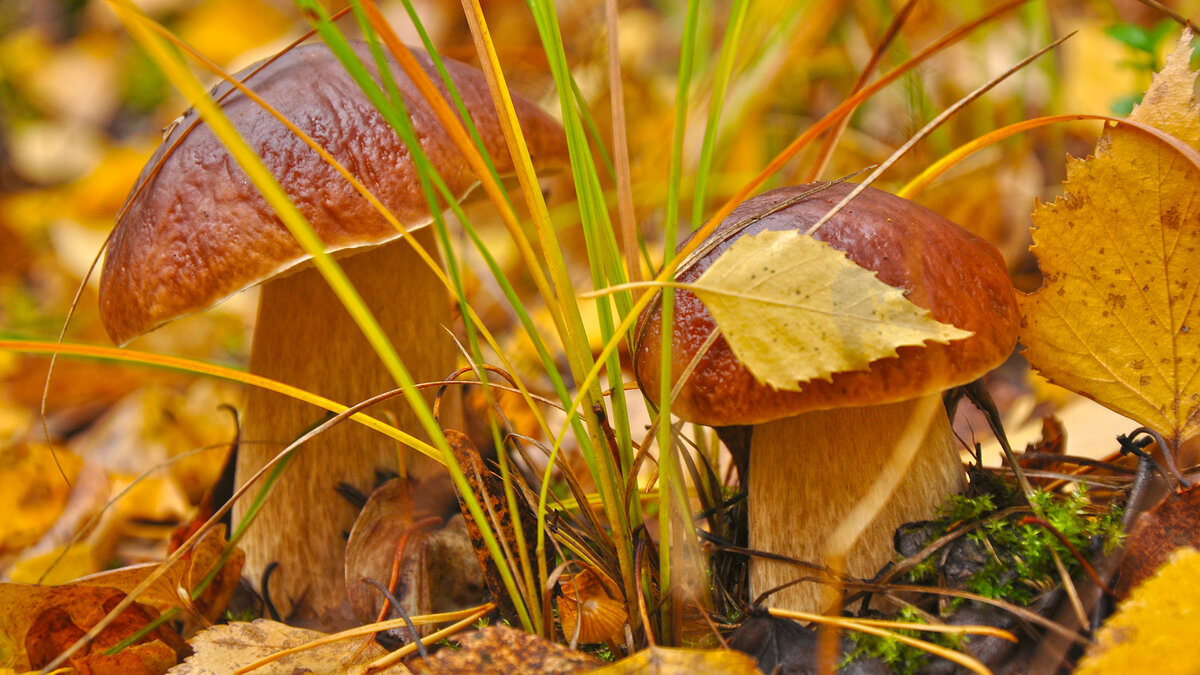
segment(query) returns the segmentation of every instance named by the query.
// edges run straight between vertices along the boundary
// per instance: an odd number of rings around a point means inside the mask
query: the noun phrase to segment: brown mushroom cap
[[[899,347],[896,356],[875,361],[865,370],[833,374],[831,381],[817,380],[804,383],[799,392],[776,390],[759,382],[735,356],[723,336],[718,338],[674,401],[672,412],[689,421],[714,426],[757,424],[814,410],[881,404],[914,398],[971,381],[1006,360],[1015,345],[1019,316],[1003,259],[992,245],[927,208],[877,189],[867,188],[812,236],[840,250],[861,267],[875,271],[882,282],[903,290],[910,301],[929,310],[932,319],[975,333],[971,337],[951,342]],[[693,282],[739,237],[767,230],[806,230],[856,186],[846,183],[832,185],[738,230],[738,225],[820,184],[775,189],[743,202],[712,234],[708,242],[718,242],[677,275],[679,282]],[[692,292],[676,290],[672,370],[677,375],[686,367],[717,325],[706,307]],[[652,400],[659,396],[661,307],[654,303],[643,313],[637,331],[635,370],[640,386]]]
[[[202,310],[302,262],[308,258],[221,143],[191,110],[177,123],[142,171],[109,243],[100,285],[100,307],[105,326],[114,343],[123,343],[177,317]],[[403,143],[324,44],[310,44],[293,49],[245,80],[249,87],[310,136],[361,181],[407,227],[423,226],[431,220],[415,167]],[[299,138],[247,97],[235,91],[222,102],[223,110],[293,200],[330,251],[380,244],[400,235],[356,190]],[[423,148],[454,195],[463,197],[478,181],[410,79],[392,61],[392,70]],[[482,71],[447,59],[445,64],[501,174],[512,172],[512,164]],[[530,102],[513,97],[530,152],[539,166],[562,166],[566,156],[565,139],[557,122]],[[413,53],[444,93],[440,78],[425,53]],[[363,63],[374,64],[367,47],[361,43],[354,46]],[[222,82],[213,95],[223,95],[232,86]],[[254,66],[235,76],[243,80]]]

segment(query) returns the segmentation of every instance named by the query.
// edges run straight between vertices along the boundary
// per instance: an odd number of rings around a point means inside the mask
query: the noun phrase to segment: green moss
[[[1122,508],[1093,505],[1085,486],[1070,494],[1035,492],[1029,500],[1034,507],[1000,518],[994,515],[1025,501],[1012,485],[995,483],[989,493],[973,496],[955,495],[941,509],[942,516],[929,525],[925,546],[953,531],[969,530],[963,537],[977,544],[984,561],[964,583],[965,589],[976,594],[1026,606],[1042,593],[1057,586],[1060,581],[1052,551],[1057,552],[1070,574],[1075,575],[1083,566],[1051,530],[1039,524],[1020,522],[1035,512],[1066,538],[1081,555],[1088,555],[1096,538],[1103,542],[1104,552],[1111,551],[1121,540]],[[884,661],[895,673],[913,673],[926,663],[928,656],[925,652],[892,639],[851,633],[855,648],[846,658],[874,657]],[[914,566],[905,576],[904,583],[938,584],[942,556],[934,553]],[[954,649],[961,641],[961,636],[932,635],[923,639]],[[916,611],[905,609],[894,620],[918,622]],[[950,613],[961,604],[962,599],[952,599],[941,606],[944,612]]]
[[[904,675],[913,675],[928,663],[929,654],[921,649],[891,638],[853,631],[847,631],[846,635],[854,646],[844,659],[842,666],[858,658],[876,658],[885,663],[893,673]],[[893,630],[894,633],[931,642],[947,648],[958,649],[961,644],[961,636],[942,633],[923,633],[917,630]],[[911,607],[904,607],[892,620],[921,626],[927,622]]]
[[[1081,563],[1052,531],[1040,524],[1020,522],[1028,515],[1023,513],[985,523],[967,536],[986,550],[988,555],[983,567],[965,583],[967,590],[986,596],[1026,605],[1043,592],[1058,585],[1060,580],[1054,561],[1054,553],[1058,554],[1070,574],[1074,575],[1082,569]],[[1080,554],[1087,555],[1093,537],[1102,537],[1106,551],[1120,540],[1120,510],[1096,507],[1091,503],[1085,487],[1071,494],[1059,495],[1039,491],[1030,496],[1036,512],[1041,512],[1044,520],[1065,537]]]

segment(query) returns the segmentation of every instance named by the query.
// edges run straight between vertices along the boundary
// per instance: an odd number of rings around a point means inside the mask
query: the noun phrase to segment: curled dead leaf
[[[587,568],[580,572],[563,578],[560,583],[562,596],[557,602],[564,637],[573,643],[588,644],[609,641],[620,642],[622,629],[628,617],[624,602],[619,599],[619,592],[614,584],[591,568]]]

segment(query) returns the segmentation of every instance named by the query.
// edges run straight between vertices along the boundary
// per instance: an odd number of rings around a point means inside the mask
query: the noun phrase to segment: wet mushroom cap
[[[122,344],[175,318],[205,309],[236,293],[298,265],[308,258],[218,139],[191,109],[171,130],[138,178],[108,245],[100,286],[101,316],[113,342]],[[431,220],[413,163],[403,143],[324,44],[310,44],[293,49],[248,77],[255,65],[236,75],[284,116],[306,131],[408,227],[423,226]],[[224,112],[269,169],[331,251],[381,244],[400,234],[333,168],[280,122],[243,94],[233,91],[221,102]],[[441,173],[451,192],[461,199],[478,181],[410,79],[392,61],[392,70],[423,148],[435,166],[456,168]],[[469,110],[490,110],[493,114],[474,120],[500,174],[512,172],[511,160],[481,71],[447,59],[445,65]],[[540,167],[564,166],[567,150],[561,128],[551,117],[526,100],[514,99],[529,147]],[[414,55],[444,94],[445,90],[427,55],[414,49]],[[374,75],[373,60],[366,45],[358,43],[354,49]],[[224,82],[213,91],[218,98],[233,88]]]
[[[903,290],[910,301],[929,310],[932,319],[975,333],[966,339],[897,348],[897,356],[873,361],[868,369],[834,374],[830,381],[817,380],[804,383],[801,391],[778,391],[757,381],[735,355],[723,336],[717,339],[680,392],[671,411],[687,421],[714,426],[757,424],[815,410],[881,404],[915,398],[969,382],[1005,361],[1015,345],[1019,316],[1003,258],[989,243],[923,206],[869,187],[812,235],[840,250],[859,266],[875,271],[882,282]],[[777,188],[740,204],[709,238],[710,244],[676,276],[680,282],[694,282],[737,238],[767,230],[806,230],[855,187],[852,183],[832,184],[792,205],[753,221],[755,217],[821,184]],[[686,290],[676,290],[672,372],[681,373],[717,325],[699,298]],[[661,307],[653,304],[643,313],[637,329],[635,371],[643,391],[655,401],[659,394]]]

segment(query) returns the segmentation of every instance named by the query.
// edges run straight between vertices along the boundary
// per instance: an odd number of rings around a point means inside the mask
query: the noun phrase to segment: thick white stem
[[[400,451],[394,441],[353,422],[345,422],[301,447],[242,542],[247,555],[244,575],[257,586],[267,565],[279,563],[269,580],[270,598],[281,615],[296,623],[330,630],[357,624],[348,609],[344,579],[345,536],[352,526],[358,511],[334,490],[343,481],[369,494],[378,469],[398,470]],[[284,382],[349,405],[397,387],[358,328],[317,271],[309,267],[263,286],[250,363],[251,372]],[[339,259],[343,269],[383,328],[416,382],[441,380],[453,372],[456,360],[455,346],[447,330],[452,321],[450,301],[444,287],[406,241],[400,240]],[[325,412],[287,397],[252,388],[248,391],[237,468],[238,485],[321,417]],[[402,396],[368,410],[417,437],[426,437]],[[442,470],[431,460],[409,449],[404,450],[410,476],[432,477]],[[459,425],[458,389],[451,387],[441,409],[443,425]],[[438,251],[430,228],[413,235],[431,253]],[[236,524],[251,500],[245,499],[233,510]],[[425,389],[426,399],[432,401],[436,388]]]
[[[964,473],[948,418],[937,402],[919,399],[886,405],[813,412],[755,426],[751,446],[749,493],[750,547],[826,566],[830,534],[848,527],[863,532],[845,555],[845,572],[851,576],[870,578],[894,556],[893,533],[901,523],[932,518],[944,498],[964,488]],[[913,412],[932,403],[936,405],[924,437],[896,488],[869,522],[845,523],[846,517],[859,517],[862,511],[854,508],[866,496],[879,472],[887,468],[898,440]],[[827,584],[805,581],[770,596],[767,605],[816,613],[825,610],[835,597]],[[803,576],[822,576],[810,570],[783,562],[754,559],[750,574],[752,596]]]

